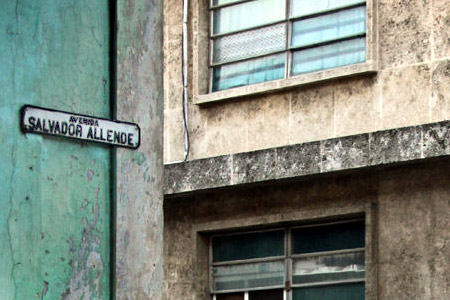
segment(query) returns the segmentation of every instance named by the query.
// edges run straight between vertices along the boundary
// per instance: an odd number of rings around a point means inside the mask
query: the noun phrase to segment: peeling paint
[[[108,60],[109,28],[108,1],[80,1],[70,0],[57,2],[26,0],[3,1],[0,13],[0,32],[9,33],[0,37],[0,87],[0,139],[2,143],[0,154],[4,159],[0,161],[0,190],[4,192],[0,200],[0,278],[0,296],[1,300],[35,299],[109,299],[109,192],[110,152],[108,147],[64,140],[53,137],[43,137],[23,134],[19,127],[19,112],[22,105],[29,104],[109,118],[109,69]]]

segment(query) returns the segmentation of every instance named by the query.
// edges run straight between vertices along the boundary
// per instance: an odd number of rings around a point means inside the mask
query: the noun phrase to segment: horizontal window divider
[[[356,217],[354,218],[342,220],[331,221],[327,222],[311,224],[304,225],[294,226],[291,227],[292,230],[302,228],[321,227],[331,225],[345,224],[357,222],[363,222],[365,219],[362,217]]]
[[[347,254],[354,253],[363,253],[365,252],[365,248],[353,248],[351,249],[346,249],[329,251],[325,251],[309,253],[295,254],[291,254],[290,256],[292,259],[301,258],[315,257],[331,255]]]
[[[277,256],[262,258],[256,258],[250,259],[238,260],[222,262],[213,262],[213,267],[220,266],[225,266],[238,265],[255,263],[274,262],[283,261],[285,258],[284,254],[283,256]]]
[[[242,292],[242,293],[246,292],[259,291],[264,290],[279,289],[283,289],[284,287],[284,283],[283,285],[271,286],[258,287],[252,288],[238,289],[220,290],[214,290],[213,292],[214,294],[233,293]]]
[[[287,50],[292,51],[296,51],[309,49],[336,43],[354,39],[358,38],[362,38],[366,36],[366,35],[365,31],[364,33],[360,33],[343,37],[337,39],[329,40],[322,42],[314,43],[306,45],[298,46],[292,46]]]
[[[222,63],[216,63],[210,64],[210,67],[215,67],[232,64],[242,62],[260,58],[273,55],[284,53],[288,50],[284,49],[282,50],[276,51],[249,57],[244,58],[231,61],[227,61]]]
[[[336,7],[335,8],[327,9],[315,12],[311,14],[299,16],[289,16],[288,20],[293,22],[296,21],[313,18],[334,13],[341,11],[347,10],[363,6],[366,6],[366,1],[362,1],[360,2],[348,5]]]
[[[318,282],[314,283],[300,284],[291,284],[292,289],[293,288],[306,287],[311,287],[328,286],[345,284],[352,283],[356,283],[365,282],[365,279],[363,278],[359,279],[348,279],[344,280],[328,281]]]
[[[231,274],[216,276],[213,273],[213,278],[223,278],[238,277],[243,275],[241,274]],[[273,271],[271,272],[265,272],[264,275],[270,275],[266,277],[269,277],[271,275],[275,274],[279,274],[279,272]],[[249,272],[244,274],[247,276],[261,274],[260,272]]]
[[[243,29],[230,32],[223,33],[217,34],[212,34],[210,35],[210,39],[215,39],[236,34],[250,31],[260,29],[265,27],[269,27],[275,25],[281,24],[283,23],[287,23],[287,21],[286,19],[282,19],[282,20],[272,22],[250,27],[248,28]]]
[[[255,1],[257,0],[239,0],[241,1],[237,1],[229,3],[218,5],[210,5],[209,8],[210,11],[214,10],[231,6],[238,5],[244,3]]]

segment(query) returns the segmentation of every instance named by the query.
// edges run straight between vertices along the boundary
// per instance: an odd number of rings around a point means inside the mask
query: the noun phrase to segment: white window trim
[[[378,70],[378,36],[376,22],[377,0],[366,0],[366,61],[362,63],[293,76],[288,78],[265,82],[214,92],[209,92],[210,75],[209,68],[209,35],[210,29],[209,0],[197,1],[197,6],[194,12],[194,29],[193,33],[196,41],[193,45],[193,79],[194,93],[193,102],[198,105],[262,94],[272,93],[290,89],[347,77],[369,74],[375,74]]]

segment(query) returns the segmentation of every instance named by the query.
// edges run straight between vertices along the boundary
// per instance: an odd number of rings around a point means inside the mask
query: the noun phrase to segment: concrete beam
[[[410,162],[450,155],[450,120],[445,122],[435,123],[356,135],[263,150],[215,157],[165,165],[165,196],[175,196],[181,194],[279,180],[286,180],[327,173]]]

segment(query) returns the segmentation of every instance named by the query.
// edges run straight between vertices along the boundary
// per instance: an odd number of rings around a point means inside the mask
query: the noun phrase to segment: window
[[[210,17],[211,21],[210,32],[210,91],[214,92],[231,88],[291,77],[302,74],[366,62],[366,1],[357,0],[211,0]]]
[[[211,292],[213,300],[363,300],[365,291],[365,226],[363,220],[353,220],[343,222],[268,230],[257,232],[240,233],[216,236],[211,237]]]

